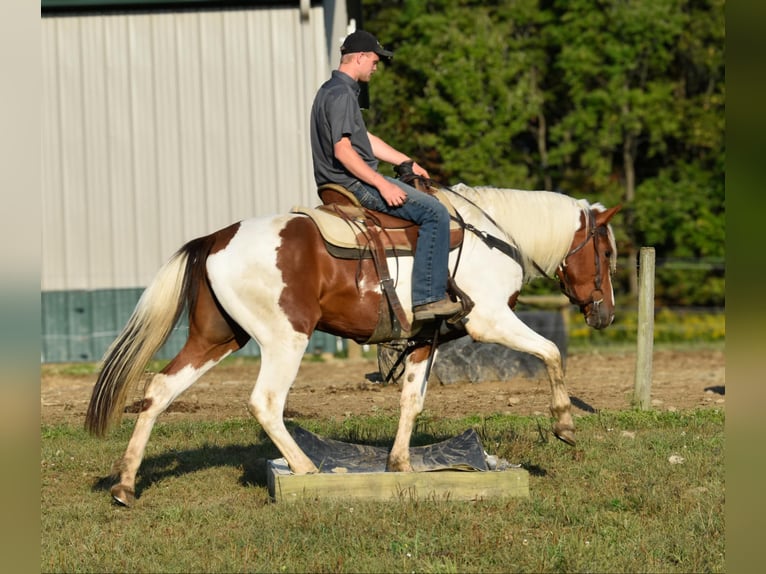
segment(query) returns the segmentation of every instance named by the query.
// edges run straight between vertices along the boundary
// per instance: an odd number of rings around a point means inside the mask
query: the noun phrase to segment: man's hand
[[[407,200],[407,194],[398,186],[385,179],[378,187],[378,191],[385,202],[391,207],[398,207],[404,204]]]
[[[425,179],[430,179],[430,177],[427,171],[423,168],[416,162],[413,162],[412,169],[415,174],[422,177],[427,178]]]

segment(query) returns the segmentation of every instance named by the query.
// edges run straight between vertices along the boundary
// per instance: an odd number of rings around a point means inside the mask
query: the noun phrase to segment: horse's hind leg
[[[181,393],[187,389],[206,372],[235,349],[224,347],[217,349],[217,353],[207,353],[208,359],[202,359],[188,342],[185,347],[163,371],[155,375],[145,389],[141,410],[137,419],[132,435],[125,453],[116,466],[115,471],[119,473],[120,481],[109,490],[118,503],[129,506],[134,502],[136,475],[142,461],[151,432],[157,419]]]
[[[427,373],[431,348],[429,344],[417,348],[409,354],[405,362],[405,369],[402,379],[402,386],[400,398],[400,417],[396,437],[387,461],[387,471],[393,472],[400,471],[404,472],[412,470],[409,450],[411,437],[417,416],[423,411],[427,386]]]
[[[178,396],[225,357],[245,344],[249,337],[240,332],[235,333],[220,313],[210,297],[204,297],[204,292],[190,317],[189,336],[183,348],[160,373],[156,374],[145,388],[141,409],[125,454],[116,464],[115,473],[119,475],[120,481],[110,489],[113,498],[122,505],[129,506],[134,502],[136,477],[153,427],[157,419]]]

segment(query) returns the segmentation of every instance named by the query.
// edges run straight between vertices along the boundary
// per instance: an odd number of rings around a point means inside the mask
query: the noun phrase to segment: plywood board
[[[269,493],[275,502],[289,502],[308,499],[324,500],[337,499],[389,500],[394,499],[427,500],[456,500],[471,501],[505,497],[529,497],[529,473],[521,468],[511,468],[500,471],[475,471],[395,472],[323,473],[307,475],[293,475],[284,459],[269,460],[267,470]]]

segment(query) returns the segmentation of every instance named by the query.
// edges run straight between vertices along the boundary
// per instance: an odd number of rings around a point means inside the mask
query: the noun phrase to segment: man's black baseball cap
[[[341,47],[341,55],[362,52],[373,52],[382,57],[389,59],[393,57],[393,52],[385,50],[375,37],[375,36],[368,32],[363,30],[357,30],[346,37]]]

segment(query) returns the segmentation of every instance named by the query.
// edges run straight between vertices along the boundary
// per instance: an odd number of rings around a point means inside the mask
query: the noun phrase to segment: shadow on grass
[[[538,477],[543,477],[548,475],[548,471],[536,464],[531,464],[527,462],[522,462],[521,464],[522,468],[526,470],[530,475]]]
[[[589,413],[597,413],[596,409],[588,403],[574,396],[570,396],[570,400],[573,406],[579,409]]]
[[[264,445],[260,444],[220,446],[204,446],[196,449],[174,450],[158,455],[146,457],[142,462],[136,482],[136,496],[140,497],[143,491],[169,477],[177,477],[211,468],[225,467],[242,468],[242,474],[238,482],[243,486],[267,487],[267,461],[281,456],[271,443]],[[92,487],[92,491],[107,491],[120,480],[117,475],[109,475],[96,480]]]

